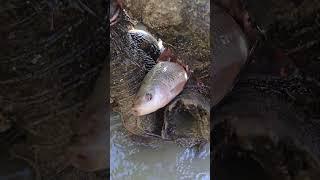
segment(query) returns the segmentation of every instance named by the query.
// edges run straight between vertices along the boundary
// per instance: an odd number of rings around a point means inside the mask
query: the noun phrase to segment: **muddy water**
[[[164,142],[146,146],[133,141],[129,138],[127,133],[123,128],[118,114],[112,113],[110,120],[110,146],[111,150],[110,155],[110,178],[113,180],[127,180],[157,180],[168,179],[166,180],[182,179],[206,180],[210,180],[210,149],[209,145],[205,146],[200,152],[195,149],[189,149],[180,147],[172,143]]]

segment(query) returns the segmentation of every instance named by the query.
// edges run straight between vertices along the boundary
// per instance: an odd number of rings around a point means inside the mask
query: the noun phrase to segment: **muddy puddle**
[[[164,142],[146,146],[132,140],[122,126],[119,114],[113,113],[110,118],[110,167],[110,180],[123,179],[141,180],[180,179],[210,180],[210,148],[208,144],[200,151],[194,148],[192,149],[184,148],[172,143]]]

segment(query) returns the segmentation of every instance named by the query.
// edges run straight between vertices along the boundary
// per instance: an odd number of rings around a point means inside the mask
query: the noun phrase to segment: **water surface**
[[[210,148],[208,144],[199,152],[194,148],[186,148],[180,147],[174,143],[164,142],[147,145],[144,145],[129,138],[128,135],[122,126],[119,115],[112,113],[110,120],[110,146],[111,150],[110,155],[110,176],[111,180],[127,180],[163,180],[180,179],[184,180],[188,179],[203,180],[209,180],[210,173]]]

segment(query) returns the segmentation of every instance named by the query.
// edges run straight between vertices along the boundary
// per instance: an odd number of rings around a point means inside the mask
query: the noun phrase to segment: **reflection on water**
[[[110,119],[110,136],[111,140],[110,145],[111,149],[110,158],[110,176],[112,180],[124,179],[141,180],[186,179],[205,180],[209,180],[210,164],[210,148],[208,144],[201,152],[197,152],[196,149],[188,149],[180,147],[172,143],[157,143],[153,145],[145,146],[131,140],[123,128],[118,115],[113,114]]]

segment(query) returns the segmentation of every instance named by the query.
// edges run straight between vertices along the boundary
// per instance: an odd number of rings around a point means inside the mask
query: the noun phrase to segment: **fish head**
[[[160,86],[151,86],[144,88],[142,87],[137,94],[134,101],[132,110],[132,114],[136,116],[140,116],[144,115],[149,114],[157,110],[162,107],[163,101],[165,96],[164,96]]]

